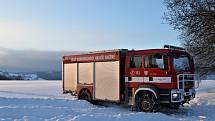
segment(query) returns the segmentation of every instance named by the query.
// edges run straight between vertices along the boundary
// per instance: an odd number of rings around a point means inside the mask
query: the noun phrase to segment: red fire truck
[[[113,50],[91,52],[83,54],[63,56],[62,68],[63,88],[63,93],[71,93],[79,98],[90,102],[103,101],[113,102],[130,106],[135,110],[148,112],[157,111],[161,105],[167,105],[177,109],[180,105],[189,101],[195,97],[195,88],[197,85],[198,79],[196,74],[194,74],[194,65],[192,57],[183,48],[167,45],[162,49],[134,50],[121,49]]]

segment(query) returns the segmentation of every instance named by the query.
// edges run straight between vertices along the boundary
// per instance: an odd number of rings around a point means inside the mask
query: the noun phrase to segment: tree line
[[[180,31],[180,33],[181,33],[179,37],[183,46],[194,56],[196,69],[201,75],[204,75],[211,71],[215,72],[215,0],[164,0],[164,4],[166,5],[167,9],[167,10],[164,14],[164,18],[167,22],[170,25],[176,30]]]

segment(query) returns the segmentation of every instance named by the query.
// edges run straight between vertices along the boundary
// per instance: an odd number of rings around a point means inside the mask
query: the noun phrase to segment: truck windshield
[[[192,69],[190,68],[189,57],[187,55],[179,54],[174,54],[173,57],[173,65],[175,70],[178,71],[186,71]]]

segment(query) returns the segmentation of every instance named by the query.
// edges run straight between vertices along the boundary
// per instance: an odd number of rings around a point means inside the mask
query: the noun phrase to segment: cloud
[[[0,56],[5,56],[9,54],[8,52],[4,51],[0,51]]]
[[[15,41],[19,42],[21,41],[23,42],[29,39],[30,36],[31,38],[31,33],[32,33],[31,31],[33,28],[26,24],[17,23],[11,22],[0,22],[0,39],[1,43],[2,41],[17,42]]]
[[[63,55],[71,54],[76,53],[80,53],[76,51],[71,52],[65,51],[46,51],[28,50],[16,50],[0,48],[0,52],[4,53],[8,53],[6,54],[0,55],[0,68],[3,70],[7,71],[29,72],[48,71],[61,71],[61,59]]]

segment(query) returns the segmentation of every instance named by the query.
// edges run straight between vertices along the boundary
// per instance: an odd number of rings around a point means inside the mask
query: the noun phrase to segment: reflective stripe
[[[125,77],[125,82],[129,82],[128,79],[128,77]]]
[[[152,77],[152,80],[149,80],[149,77],[144,77],[144,82],[150,82],[154,83],[152,82],[161,83],[171,83],[171,77]]]
[[[140,88],[136,90],[135,93],[135,97],[136,95],[139,91],[149,91],[153,93],[155,95],[156,99],[158,98],[157,95],[154,90],[153,90],[149,88]]]
[[[127,76],[126,78],[125,76],[125,82],[138,82],[143,82],[143,77],[131,77],[131,80],[129,81]]]
[[[125,82],[142,82],[153,83],[171,83],[171,81],[172,77],[152,77],[152,80],[149,80],[149,77],[131,77],[131,80],[129,81],[127,76],[126,78],[125,76]]]

